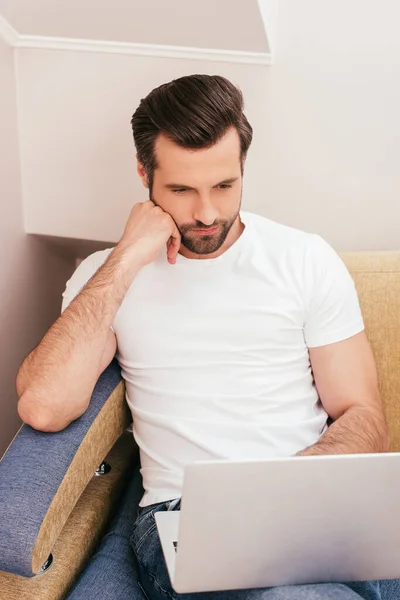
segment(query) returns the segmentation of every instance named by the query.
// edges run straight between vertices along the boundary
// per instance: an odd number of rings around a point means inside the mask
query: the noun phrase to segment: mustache
[[[218,226],[220,225],[224,225],[224,221],[216,221],[211,225],[207,226],[200,222],[196,222],[195,224],[187,224],[181,225],[180,224],[179,229],[181,233],[185,234],[191,231],[199,230],[203,230],[205,231],[213,229]]]

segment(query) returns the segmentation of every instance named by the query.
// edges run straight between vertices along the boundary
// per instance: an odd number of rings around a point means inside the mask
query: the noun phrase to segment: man
[[[24,421],[43,431],[58,431],[85,412],[98,377],[116,354],[126,383],[128,403],[132,411],[135,438],[140,448],[144,493],[130,542],[137,557],[142,587],[150,600],[177,597],[170,585],[154,521],[155,510],[178,510],[184,465],[194,460],[213,458],[255,458],[277,456],[388,451],[388,433],[380,399],[375,366],[365,332],[353,281],[336,253],[319,237],[283,226],[262,217],[240,211],[245,160],[253,132],[244,114],[241,91],[223,77],[198,75],[177,79],[154,90],[142,101],[131,119],[140,175],[151,200],[134,205],[121,239],[114,249],[96,253],[84,261],[67,284],[61,316],[21,366],[17,380],[19,414]],[[380,598],[379,583],[331,584],[195,595],[199,598],[265,599]],[[327,429],[328,416],[334,423]]]

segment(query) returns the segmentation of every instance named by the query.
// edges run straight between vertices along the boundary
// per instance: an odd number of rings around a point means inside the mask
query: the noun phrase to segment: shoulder
[[[87,280],[82,284],[84,285],[104,263],[107,259],[113,248],[109,248],[101,251],[98,251],[90,255],[80,262],[68,283],[75,281]]]
[[[342,279],[347,277],[347,269],[337,252],[324,238],[317,234],[308,232],[285,225],[255,214],[244,212],[243,217],[243,222],[250,227],[252,245],[257,249],[257,253],[267,260],[269,265],[276,265],[277,269],[292,273],[294,277],[304,284],[311,279],[315,281],[322,277],[334,279],[340,275]]]
[[[307,253],[308,258],[317,257],[321,254],[337,255],[337,253],[327,241],[318,234],[298,229],[269,219],[263,216],[249,212],[241,212],[242,219],[245,224],[250,226],[254,235],[262,241],[266,247],[274,247],[276,250],[280,248],[293,249],[296,251],[302,250]]]
[[[286,255],[291,254],[296,258],[303,258],[309,246],[313,248],[314,242],[314,238],[320,238],[314,234],[279,223],[257,214],[246,212],[242,212],[241,216],[244,223],[249,226],[253,242],[257,242],[267,254],[272,254],[276,256],[282,253]]]
[[[113,249],[113,247],[103,250],[94,252],[90,255],[81,261],[77,268],[81,270],[91,270],[94,268],[97,270],[107,259]]]
[[[257,214],[248,212],[242,212],[241,215],[244,223],[249,225],[253,230],[255,232],[262,235],[265,240],[265,234],[268,234],[270,240],[272,239],[276,242],[280,242],[284,244],[302,244],[307,243],[308,238],[313,236],[313,234],[277,222]]]
[[[101,251],[98,251],[90,255],[81,262],[77,267],[69,280],[67,281],[65,290],[63,294],[63,311],[72,300],[81,290],[102,265],[107,259],[113,248],[109,248]]]

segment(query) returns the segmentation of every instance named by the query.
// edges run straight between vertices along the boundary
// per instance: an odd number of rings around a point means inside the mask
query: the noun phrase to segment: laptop
[[[180,511],[155,512],[155,519],[172,587],[178,593],[216,591],[323,582],[341,582],[400,578],[400,453],[298,457],[237,461],[207,461],[190,464],[185,469]]]

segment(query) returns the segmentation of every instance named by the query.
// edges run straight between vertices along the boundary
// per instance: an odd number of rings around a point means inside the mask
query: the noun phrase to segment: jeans
[[[307,600],[400,600],[400,585],[398,581],[379,582],[331,583],[241,590],[210,592],[187,594],[177,594],[171,586],[155,522],[154,513],[158,511],[180,510],[180,502],[176,500],[164,502],[144,507],[138,507],[136,520],[133,526],[130,543],[137,560],[139,579],[139,584],[147,600]]]

